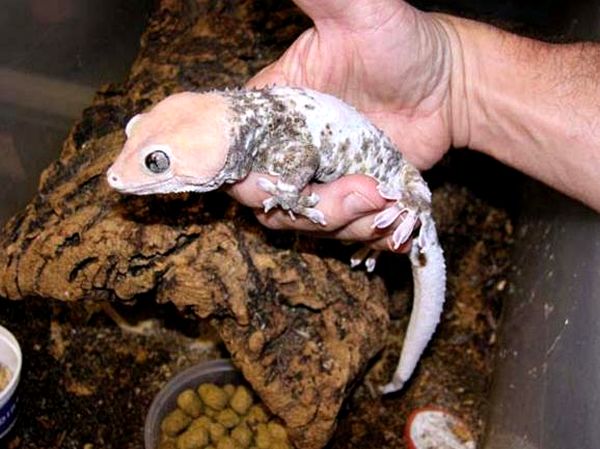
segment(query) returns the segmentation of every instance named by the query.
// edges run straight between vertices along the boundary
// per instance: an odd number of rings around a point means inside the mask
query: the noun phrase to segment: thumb
[[[368,29],[383,22],[403,8],[408,6],[404,1],[392,0],[293,0],[302,10],[306,14],[315,22],[315,25],[318,29],[321,23],[328,23],[328,26],[334,24],[353,31],[359,31],[364,28]]]
[[[279,61],[277,61],[265,67],[257,73],[249,80],[246,83],[246,87],[251,88],[261,88],[276,85],[287,85],[289,82],[281,69]]]

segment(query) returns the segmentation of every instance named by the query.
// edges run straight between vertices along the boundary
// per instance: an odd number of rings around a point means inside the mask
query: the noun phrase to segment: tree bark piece
[[[336,417],[351,384],[384,344],[388,323],[387,294],[381,280],[351,269],[331,253],[331,245],[261,229],[250,212],[237,206],[223,194],[140,197],[123,196],[109,190],[104,173],[124,143],[123,127],[128,118],[168,95],[178,91],[236,86],[284,49],[306,24],[297,10],[284,3],[268,1],[190,1],[162,0],[142,39],[140,53],[125,84],[104,87],[67,138],[60,158],[42,174],[38,194],[24,210],[8,222],[0,238],[0,295],[14,299],[33,295],[70,301],[87,299],[130,300],[144,293],[154,293],[160,301],[169,301],[202,317],[211,317],[238,367],[268,407],[285,421],[295,446],[309,449],[323,447],[334,429]]]

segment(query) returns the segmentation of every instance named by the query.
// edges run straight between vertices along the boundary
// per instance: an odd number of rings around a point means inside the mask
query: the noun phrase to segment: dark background
[[[90,103],[94,92],[102,83],[123,81],[136,54],[139,38],[153,4],[153,0],[0,0],[0,187],[0,222],[4,222],[33,196],[41,170],[58,156],[62,142],[83,108]],[[13,302],[0,299],[0,323],[13,330],[23,345],[28,384],[22,391],[23,415],[14,432],[17,437],[0,443],[12,447],[82,447],[86,436],[97,422],[103,422],[102,434],[96,441],[107,441],[106,447],[118,447],[117,434],[122,441],[138,439],[138,435],[129,435],[121,422],[111,422],[111,409],[120,409],[120,417],[131,411],[131,420],[139,423],[142,418],[131,398],[137,397],[127,389],[132,377],[139,382],[151,375],[144,366],[175,356],[168,349],[177,343],[164,336],[164,350],[155,354],[156,360],[146,360],[139,336],[130,336],[123,343],[123,354],[117,355],[119,345],[111,346],[115,353],[112,357],[97,350],[97,343],[116,345],[102,330],[115,325],[111,320],[86,307],[40,300]],[[417,1],[412,3],[424,9],[449,12],[490,22],[516,32],[552,41],[590,39],[597,35],[600,24],[600,1],[441,1]],[[122,387],[122,403],[88,405],[85,401],[87,387],[76,379],[102,378],[117,389]],[[82,352],[58,362],[55,352],[61,350],[60,340],[77,340]],[[474,180],[484,190],[493,190],[497,184],[493,175],[487,172]],[[500,177],[513,176],[493,162],[485,161]],[[161,306],[160,314],[169,314],[168,306]],[[183,323],[173,323],[173,327],[181,327]],[[64,379],[72,379],[65,386]]]

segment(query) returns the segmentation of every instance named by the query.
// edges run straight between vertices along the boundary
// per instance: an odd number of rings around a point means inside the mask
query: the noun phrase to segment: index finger
[[[334,231],[360,218],[382,209],[386,206],[387,201],[378,194],[377,187],[377,181],[367,176],[361,175],[349,175],[325,184],[310,184],[302,194],[316,193],[319,197],[319,202],[315,207],[323,213],[327,222],[325,226],[317,225],[305,220],[290,221],[289,228],[300,230]],[[263,203],[270,195],[258,187],[258,178],[264,178],[275,179],[264,175],[252,172],[245,180],[227,188],[227,192],[243,204],[258,209],[263,209]]]

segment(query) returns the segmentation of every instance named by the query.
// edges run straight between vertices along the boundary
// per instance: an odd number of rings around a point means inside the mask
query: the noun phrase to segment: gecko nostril
[[[119,184],[119,178],[118,176],[114,174],[109,172],[107,177],[108,179],[108,181],[111,186],[115,186]]]

